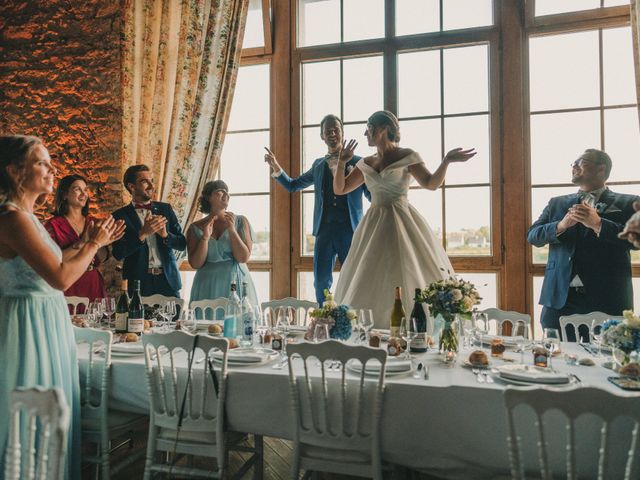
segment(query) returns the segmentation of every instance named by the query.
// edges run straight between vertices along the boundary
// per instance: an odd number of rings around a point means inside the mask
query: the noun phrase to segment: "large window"
[[[431,171],[435,170],[448,150],[458,146],[476,148],[479,154],[465,165],[451,165],[444,187],[434,192],[412,185],[409,196],[411,202],[427,220],[453,260],[455,269],[467,277],[477,275],[484,292],[486,305],[496,306],[500,251],[493,247],[493,238],[500,238],[500,223],[495,216],[501,208],[494,201],[500,194],[492,176],[499,170],[499,152],[493,150],[499,138],[499,125],[492,112],[496,109],[497,92],[491,90],[491,78],[498,73],[489,68],[498,48],[493,1],[355,0],[297,0],[297,28],[293,64],[294,85],[298,85],[299,101],[293,101],[293,117],[298,119],[299,152],[292,150],[292,170],[294,175],[308,170],[313,161],[327,152],[320,136],[319,122],[324,115],[334,112],[344,120],[345,139],[354,138],[360,143],[355,154],[363,156],[373,153],[364,136],[366,118],[376,110],[389,109],[400,119],[402,145],[418,151]],[[300,215],[293,215],[293,233],[300,233],[293,244],[298,296],[313,299],[311,260],[314,244],[312,232],[314,192],[309,188],[298,196]],[[385,17],[388,4],[396,5],[392,15]],[[448,33],[457,30],[455,37]]]

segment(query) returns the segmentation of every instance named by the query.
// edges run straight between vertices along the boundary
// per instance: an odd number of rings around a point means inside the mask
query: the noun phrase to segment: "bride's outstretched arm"
[[[436,190],[441,186],[444,180],[449,164],[455,162],[464,162],[476,155],[475,148],[464,150],[461,148],[457,148],[448,152],[435,172],[431,173],[426,167],[424,163],[420,163],[409,166],[409,170],[420,186],[430,190]]]
[[[338,165],[335,172],[333,185],[334,193],[338,195],[343,195],[351,192],[364,183],[364,178],[362,173],[359,168],[353,168],[349,174],[345,177],[345,167],[347,163],[353,156],[354,150],[358,143],[354,140],[350,140],[348,143],[344,144],[340,153],[338,161]]]

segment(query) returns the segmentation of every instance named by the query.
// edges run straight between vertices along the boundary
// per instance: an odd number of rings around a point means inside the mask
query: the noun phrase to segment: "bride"
[[[393,294],[395,285],[403,288],[402,301],[406,311],[412,307],[414,288],[423,288],[433,281],[444,279],[453,274],[453,269],[441,244],[424,219],[408,201],[407,195],[412,176],[421,187],[434,191],[442,185],[449,163],[466,161],[477,153],[473,149],[463,150],[459,148],[449,151],[435,172],[429,172],[419,154],[411,149],[399,147],[400,130],[397,118],[389,111],[377,111],[369,117],[365,134],[369,146],[376,146],[377,153],[360,160],[345,179],[344,168],[338,168],[334,177],[334,192],[339,195],[347,194],[364,183],[371,192],[371,206],[356,229],[348,256],[341,270],[336,289],[335,297],[337,301],[358,308],[372,308],[375,328],[389,328],[390,315],[394,300]],[[351,139],[343,148],[339,157],[341,167],[352,158],[357,142]]]

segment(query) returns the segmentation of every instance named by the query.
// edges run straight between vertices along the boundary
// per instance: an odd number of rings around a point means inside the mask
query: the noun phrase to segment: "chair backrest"
[[[64,296],[71,315],[75,315],[78,311],[78,307],[82,304],[84,308],[82,309],[83,313],[89,305],[90,301],[88,297],[73,296]]]
[[[176,305],[182,309],[184,305],[184,299],[178,297],[170,296],[166,296],[159,294],[153,294],[155,295],[145,296],[141,297],[142,303],[146,306],[162,306],[168,301],[174,301]]]
[[[571,330],[567,327],[571,326],[576,333],[576,338],[578,338],[578,331],[581,326],[586,328],[586,332],[588,335],[591,331],[592,324],[595,319],[595,326],[602,325],[607,319],[616,319],[623,320],[624,317],[620,316],[612,316],[602,312],[595,311],[587,314],[577,314],[562,316],[559,319],[560,326],[562,331],[562,337],[565,342],[568,337],[568,332]]]
[[[209,432],[216,431],[219,439],[223,438],[224,401],[226,393],[227,361],[228,340],[224,338],[217,338],[206,336],[198,336],[197,346],[194,350],[194,335],[181,331],[176,331],[166,334],[148,334],[143,336],[146,372],[149,387],[151,420],[155,426],[176,429],[179,420],[181,407],[188,377],[189,382],[182,426],[183,431]],[[214,385],[209,363],[206,359],[215,349],[221,352],[215,365],[221,369],[215,372],[218,384]],[[188,360],[195,355],[190,376],[188,376]]]
[[[347,345],[335,340],[330,340],[316,344],[309,343],[291,344],[287,348],[291,392],[293,399],[296,427],[294,438],[295,442],[337,449],[347,449],[370,453],[379,460],[380,452],[380,417],[382,405],[387,354],[385,350],[362,346]],[[325,360],[341,362],[342,368],[338,371],[339,378],[327,378],[334,375],[326,371]],[[360,367],[358,381],[346,377],[346,370],[355,361]],[[368,362],[379,362],[380,370],[372,377],[366,379],[367,372],[365,367]],[[319,371],[319,375],[312,375],[310,370]],[[320,367],[315,366],[319,359]]]
[[[544,479],[563,478],[573,480],[579,478],[596,478],[603,480],[610,478],[623,478],[627,480],[640,478],[640,451],[638,437],[640,426],[640,410],[637,397],[620,397],[605,390],[592,388],[580,388],[568,390],[553,390],[545,388],[519,389],[509,388],[503,393],[507,411],[508,441],[511,464],[511,475],[514,480],[537,475]],[[535,463],[537,458],[539,469],[535,474],[530,463]],[[624,428],[624,433],[614,432],[614,428]],[[556,470],[567,469],[563,473]]]
[[[196,318],[200,319],[219,320],[224,318],[229,301],[228,298],[222,297],[214,299],[209,299],[194,301],[190,302],[190,307],[193,311]]]
[[[28,389],[18,388],[12,392],[9,416],[10,427],[6,453],[5,476],[6,480],[29,480],[33,479],[62,480],[64,476],[68,429],[70,415],[63,391],[58,388],[46,389],[38,387]]]
[[[83,419],[96,419],[102,423],[102,427],[107,428],[109,388],[111,363],[111,350],[113,334],[109,331],[87,328],[80,328],[73,326],[76,345],[88,344],[88,362],[84,369],[80,371],[81,400],[81,415]]]
[[[290,310],[294,316],[293,324],[301,326],[306,326],[308,322],[309,312],[311,310],[319,307],[318,303],[305,300],[301,300],[291,297],[281,299],[263,302],[261,304],[262,311],[266,322],[270,325],[275,325],[276,321],[277,311],[279,309],[290,309]]]
[[[531,316],[528,314],[512,311],[506,311],[495,308],[488,308],[481,311],[481,313],[486,313],[490,324],[495,323],[495,331],[490,326],[489,331],[492,333],[499,335],[518,336],[522,336],[526,338],[530,338],[529,334],[531,322]]]

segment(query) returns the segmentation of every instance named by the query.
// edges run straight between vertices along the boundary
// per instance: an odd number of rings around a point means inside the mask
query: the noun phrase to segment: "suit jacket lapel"
[[[142,223],[136,211],[136,210],[132,204],[127,205],[127,211],[130,217],[133,224],[136,228],[138,232],[142,229]]]

